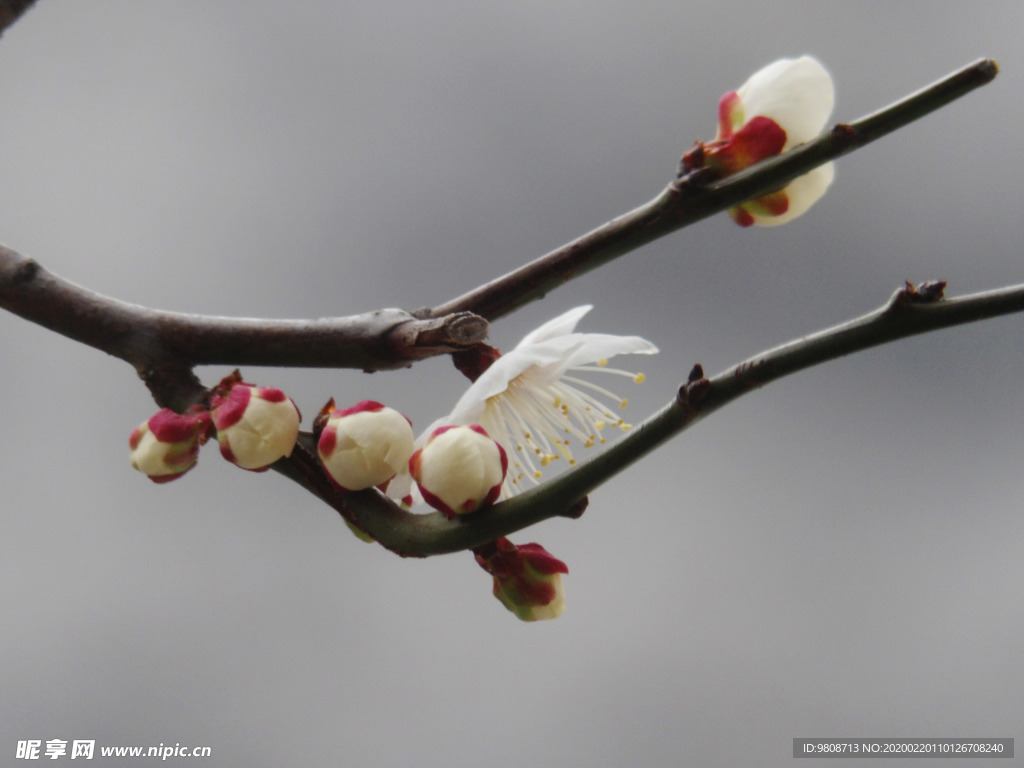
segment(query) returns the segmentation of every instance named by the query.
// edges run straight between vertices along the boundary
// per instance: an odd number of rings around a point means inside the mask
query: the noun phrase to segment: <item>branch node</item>
[[[835,145],[844,148],[855,143],[857,136],[856,129],[849,123],[840,122],[835,124],[830,131],[830,138]]]
[[[704,401],[711,387],[710,381],[704,375],[703,367],[697,363],[691,370],[686,383],[680,386],[677,392],[677,401],[684,411],[685,417],[688,420],[701,410]]]
[[[464,311],[449,314],[436,318],[409,320],[398,325],[389,334],[394,344],[402,349],[433,350],[451,351],[469,348],[483,341],[489,332],[489,324],[484,318],[471,312]]]
[[[909,281],[905,281],[904,288],[897,290],[890,299],[886,311],[895,311],[902,307],[910,305],[931,304],[938,303],[944,299],[944,291],[948,282],[941,281],[925,281],[916,286]]]
[[[137,368],[138,374],[152,395],[156,403],[162,407],[167,407],[179,413],[184,412],[191,405],[205,401],[209,394],[209,390],[203,386],[201,382],[190,367],[182,365],[153,365]]]
[[[581,498],[581,499],[565,510],[559,513],[559,516],[575,520],[580,518],[588,507],[589,501],[588,495]]]
[[[35,279],[41,268],[39,264],[34,259],[28,258],[17,265],[12,276],[12,283],[17,286],[23,285]]]

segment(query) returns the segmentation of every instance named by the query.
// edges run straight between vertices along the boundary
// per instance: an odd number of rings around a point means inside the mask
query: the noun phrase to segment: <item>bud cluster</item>
[[[416,451],[411,421],[397,410],[366,399],[348,408],[336,408],[332,398],[318,416],[317,452],[327,479],[341,493],[376,487],[384,491],[396,474],[416,480],[424,500],[450,518],[486,507],[497,499],[507,468],[505,450],[477,425],[444,427],[433,430],[423,447]],[[165,407],[135,430],[129,440],[132,466],[160,484],[182,476],[197,463],[200,446],[213,434],[225,459],[246,470],[263,472],[281,458],[290,456],[298,439],[301,416],[296,404],[279,389],[245,383],[236,370],[210,391],[208,405],[194,405],[181,415]]]
[[[541,468],[560,457],[576,463],[569,446],[572,437],[587,447],[606,442],[599,432],[607,425],[630,429],[606,401],[626,407],[626,399],[578,377],[579,373],[624,376],[639,384],[644,375],[608,367],[608,358],[628,354],[655,354],[658,348],[642,337],[574,332],[576,324],[592,307],[583,305],[554,318],[527,335],[508,355],[486,346],[456,357],[457,366],[474,382],[449,414],[437,420],[417,439],[410,420],[400,412],[372,399],[339,409],[331,398],[314,421],[308,448],[315,447],[323,477],[339,494],[378,489],[409,507],[417,496],[450,520],[462,519],[522,490],[521,478],[538,483]],[[131,434],[132,465],[158,483],[178,478],[196,463],[199,446],[215,434],[222,456],[243,469],[260,472],[292,453],[299,437],[300,413],[294,402],[278,389],[248,384],[236,370],[210,391],[208,401],[181,414],[164,409]],[[473,551],[478,563],[493,576],[493,594],[521,620],[556,618],[565,610],[561,576],[569,569],[537,543],[518,547],[502,537]],[[372,541],[369,532],[346,520],[358,537]]]
[[[194,405],[181,415],[165,407],[131,433],[129,443],[132,466],[157,483],[164,483],[182,476],[197,463],[199,447],[215,432],[222,456],[238,466],[251,471],[264,471],[280,458],[290,456],[297,440],[301,416],[294,402],[279,389],[256,386],[242,381],[239,372],[235,371],[211,390],[209,406]]]

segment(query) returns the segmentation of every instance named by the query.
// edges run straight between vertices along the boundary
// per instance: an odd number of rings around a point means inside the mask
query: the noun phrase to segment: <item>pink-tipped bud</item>
[[[213,424],[216,430],[221,452],[226,459],[244,469],[255,471],[263,471],[280,458],[290,456],[297,440],[301,415],[294,402],[279,389],[254,386],[243,382],[231,383],[229,376],[211,399]]]
[[[480,425],[465,426],[445,426],[434,430],[424,447],[413,454],[409,462],[409,472],[416,482],[426,502],[450,518],[475,511],[494,502],[498,498],[507,470],[507,456],[501,445],[492,439]]]
[[[180,477],[196,463],[200,445],[205,441],[209,426],[209,414],[204,410],[197,408],[190,409],[186,414],[180,414],[164,407],[132,432],[129,442],[132,467],[148,476],[155,483],[165,483]]]
[[[405,468],[414,448],[414,436],[410,422],[403,414],[378,402],[365,400],[350,408],[332,410],[321,433],[318,444],[318,452],[329,479],[342,491],[353,491],[383,485]]]
[[[717,171],[720,176],[727,176],[817,137],[829,120],[834,101],[834,90],[831,76],[818,61],[807,55],[796,59],[779,59],[751,76],[740,88],[722,96],[718,109],[718,131],[714,141],[698,144],[683,156],[683,171],[690,171],[703,165]],[[828,162],[791,181],[784,187],[728,209],[730,215],[741,226],[774,226],[789,222],[803,214],[827,191],[834,177],[834,166]]]
[[[504,537],[474,551],[479,565],[493,576],[493,593],[505,607],[523,621],[533,621],[557,618],[565,611],[565,598],[561,575],[569,573],[566,564],[551,555],[540,544],[532,543],[517,546]]]

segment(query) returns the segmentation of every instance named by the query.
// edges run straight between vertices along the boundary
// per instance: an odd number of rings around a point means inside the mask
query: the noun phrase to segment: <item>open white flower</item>
[[[439,426],[478,424],[506,450],[509,466],[500,497],[505,498],[523,489],[523,479],[536,483],[541,476],[541,470],[555,459],[564,458],[572,465],[575,461],[570,445],[573,437],[586,447],[605,442],[600,432],[607,426],[629,429],[629,425],[615,414],[615,408],[626,406],[627,400],[575,374],[597,372],[626,376],[639,383],[644,375],[608,368],[608,358],[624,354],[653,354],[658,351],[655,345],[641,337],[573,332],[578,322],[593,306],[584,304],[551,320],[525,336],[514,349],[498,358],[483,372],[458,401],[451,413],[436,421],[423,434],[430,436]]]

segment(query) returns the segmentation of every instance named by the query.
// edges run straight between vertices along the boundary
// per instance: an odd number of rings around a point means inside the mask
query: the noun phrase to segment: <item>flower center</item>
[[[551,383],[544,383],[536,373],[528,370],[509,382],[505,391],[488,399],[480,423],[488,433],[504,447],[509,457],[509,471],[502,489],[502,497],[506,498],[524,490],[524,481],[537,485],[543,474],[542,470],[558,458],[564,458],[570,466],[576,463],[571,447],[573,437],[587,448],[606,441],[601,433],[607,426],[627,430],[632,427],[616,415],[610,401],[624,409],[628,401],[611,391],[582,378],[566,375]],[[601,361],[596,365],[570,369],[579,372],[598,372],[627,376],[637,383],[644,381],[643,375],[606,367],[607,361]]]

